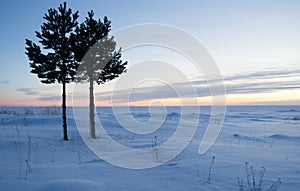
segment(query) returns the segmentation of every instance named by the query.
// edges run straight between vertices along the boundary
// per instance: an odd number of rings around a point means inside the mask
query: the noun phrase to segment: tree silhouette
[[[126,71],[127,62],[123,62],[121,59],[121,49],[116,50],[116,43],[113,37],[108,37],[108,33],[110,32],[111,28],[111,22],[104,16],[103,22],[99,19],[98,21],[93,18],[94,14],[91,10],[83,23],[76,27],[75,32],[71,36],[71,42],[75,58],[79,63],[80,61],[80,66],[77,71],[76,80],[84,83],[89,82],[89,96],[90,132],[92,138],[96,138],[95,126],[95,122],[94,115],[95,117],[94,88],[94,82],[100,85],[117,77],[121,74]]]
[[[58,10],[50,8],[43,18],[46,20],[41,26],[41,32],[35,32],[36,36],[39,40],[38,42],[42,45],[42,48],[30,40],[26,39],[26,54],[30,62],[31,72],[35,74],[40,78],[42,83],[49,84],[57,82],[62,84],[62,103],[63,135],[64,140],[68,140],[66,116],[66,83],[69,83],[73,81],[77,70],[78,64],[74,58],[70,42],[70,36],[75,27],[78,25],[77,19],[78,17],[78,11],[72,14],[72,10],[66,8],[66,2],[65,2],[59,6]],[[47,53],[43,53],[42,50],[45,52]]]

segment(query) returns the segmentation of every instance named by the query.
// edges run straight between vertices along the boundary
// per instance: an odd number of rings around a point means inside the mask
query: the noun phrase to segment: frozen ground
[[[220,134],[214,146],[204,155],[198,155],[199,145],[206,128],[209,117],[209,107],[201,107],[201,114],[196,134],[186,149],[174,159],[158,167],[142,170],[133,170],[116,167],[102,160],[92,153],[82,140],[78,132],[72,113],[72,107],[68,112],[68,124],[70,141],[66,142],[61,139],[61,118],[59,110],[54,108],[31,108],[5,107],[0,109],[0,151],[1,155],[0,164],[0,191],[34,190],[39,191],[53,190],[74,191],[81,190],[128,191],[142,190],[161,191],[170,190],[174,191],[219,190],[230,191],[239,189],[237,178],[246,179],[245,162],[253,166],[257,184],[259,177],[259,170],[263,167],[267,169],[263,179],[264,188],[268,188],[279,178],[281,179],[280,190],[287,191],[295,191],[300,189],[300,106],[256,106],[244,107],[228,107],[225,122]],[[124,131],[114,118],[110,108],[98,108],[97,113],[106,129],[115,140],[122,144],[132,147],[151,147],[154,141],[159,144],[167,139],[172,133],[176,127],[180,117],[180,107],[169,107],[167,117],[162,129],[148,136],[138,136]],[[132,110],[133,115],[137,120],[144,121],[149,120],[149,115],[144,108],[137,107]],[[212,166],[210,181],[208,181],[210,163],[215,155],[215,160]],[[163,147],[160,152],[164,152]]]

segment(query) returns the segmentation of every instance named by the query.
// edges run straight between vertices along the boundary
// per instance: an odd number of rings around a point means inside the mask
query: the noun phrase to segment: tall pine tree
[[[65,2],[59,6],[58,10],[50,8],[43,18],[46,20],[41,26],[41,32],[35,32],[40,44],[43,46],[41,47],[30,40],[26,39],[26,54],[30,62],[31,72],[35,74],[40,78],[42,83],[49,84],[57,82],[62,84],[62,109],[63,131],[63,136],[64,140],[68,140],[66,116],[66,84],[72,82],[78,66],[73,54],[70,42],[70,37],[72,32],[77,25],[78,12],[72,13],[71,9],[66,7],[66,2]]]
[[[121,74],[126,71],[127,62],[123,62],[121,59],[121,49],[117,50],[115,41],[113,37],[108,37],[108,33],[110,32],[111,28],[111,22],[105,16],[102,23],[101,19],[97,20],[93,18],[94,14],[91,10],[83,23],[76,27],[75,32],[71,36],[71,42],[74,54],[77,61],[80,62],[80,66],[77,72],[76,79],[81,82],[89,82],[89,98],[90,129],[91,137],[96,139],[95,124],[95,119],[94,86],[94,82],[100,85],[117,77]]]

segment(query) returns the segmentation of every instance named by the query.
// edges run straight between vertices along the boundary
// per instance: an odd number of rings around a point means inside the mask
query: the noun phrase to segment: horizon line
[[[154,106],[144,105],[119,105],[115,106],[111,105],[95,105],[95,107],[192,107],[215,106],[224,106],[222,105],[217,105],[206,104],[202,105],[166,105],[158,106],[152,105]],[[294,104],[288,103],[290,104],[227,104],[223,105],[226,107],[229,106],[300,106],[300,105],[296,103]],[[60,105],[0,105],[0,107],[63,107]],[[83,105],[75,106],[69,105],[67,106],[68,108],[73,107],[90,107],[87,105]]]

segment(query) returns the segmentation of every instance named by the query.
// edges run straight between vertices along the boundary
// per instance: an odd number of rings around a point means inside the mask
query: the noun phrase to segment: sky
[[[226,0],[204,1],[198,0],[176,1],[167,0],[161,1],[156,0],[150,1],[116,1],[88,0],[86,1],[67,1],[67,5],[74,10],[78,10],[80,15],[79,22],[83,21],[88,10],[94,10],[96,19],[106,16],[112,21],[112,32],[120,30],[129,26],[147,23],[157,23],[175,27],[186,32],[195,38],[207,49],[220,71],[226,90],[226,104],[231,105],[282,105],[287,104],[300,105],[300,14],[300,0],[247,0],[243,1],[235,0]],[[46,85],[41,83],[37,76],[30,73],[29,62],[25,54],[25,38],[31,39],[36,42],[35,31],[40,31],[40,26],[43,21],[43,16],[49,8],[57,8],[62,1],[42,1],[38,0],[26,1],[0,1],[0,17],[1,21],[0,40],[1,57],[0,62],[0,89],[0,106],[11,106],[60,105],[61,99],[61,84]],[[102,86],[95,87],[95,94],[97,106],[110,105],[112,92],[118,105],[129,103],[125,93],[132,89],[129,101],[131,105],[147,105],[159,100],[167,105],[179,105],[178,96],[173,88],[180,86],[184,94],[188,98],[192,96],[185,83],[194,85],[197,100],[200,105],[209,105],[211,101],[211,95],[204,76],[192,67],[191,63],[184,58],[157,47],[144,47],[138,49],[127,50],[123,52],[123,60],[129,61],[127,76],[131,74],[131,69],[137,62],[149,59],[162,59],[181,71],[188,81],[184,83],[173,81],[171,87],[159,81],[149,82],[149,80],[138,82],[135,87],[114,89],[119,80],[117,79]],[[69,84],[68,89],[68,105],[72,105],[73,92],[74,84]],[[156,67],[152,70],[168,73]],[[147,74],[152,67],[141,72]]]

